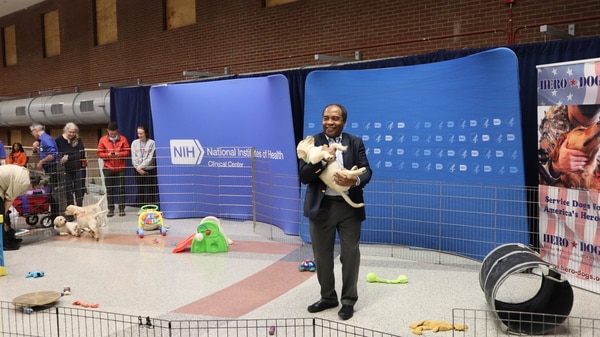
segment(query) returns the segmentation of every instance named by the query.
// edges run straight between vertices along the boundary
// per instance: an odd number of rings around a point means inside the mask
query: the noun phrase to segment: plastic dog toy
[[[434,332],[447,331],[453,330],[460,331],[468,331],[468,326],[461,324],[452,324],[448,322],[443,321],[425,320],[409,324],[409,328],[411,328],[413,334],[418,335],[423,335],[423,330],[430,330]]]
[[[299,266],[299,271],[303,272],[306,271],[315,272],[316,270],[316,265],[314,261],[310,260],[306,260],[301,264]]]
[[[26,276],[26,278],[35,278],[42,277],[46,274],[42,271],[31,271],[33,272],[29,272]]]

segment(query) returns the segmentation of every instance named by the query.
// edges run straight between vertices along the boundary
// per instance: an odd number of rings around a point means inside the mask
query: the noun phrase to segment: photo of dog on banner
[[[545,111],[539,127],[539,141],[538,156],[539,162],[538,171],[541,184],[553,186],[587,190],[600,191],[600,172],[598,156],[600,152],[600,104],[592,105],[569,105],[551,106]]]

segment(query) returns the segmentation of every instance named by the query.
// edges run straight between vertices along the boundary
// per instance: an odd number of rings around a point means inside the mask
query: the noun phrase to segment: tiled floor
[[[268,239],[250,222],[221,221],[224,230],[234,242],[228,252],[211,254],[172,253],[174,246],[195,232],[200,219],[165,220],[171,228],[165,237],[156,232],[149,232],[141,239],[136,234],[137,209],[129,208],[127,216],[110,218],[107,226],[102,228],[100,240],[95,242],[88,234],[80,238],[55,236],[51,229],[26,235],[21,250],[4,252],[8,275],[0,278],[0,301],[9,301],[24,293],[49,290],[62,291],[64,286],[71,287],[71,295],[60,298],[57,305],[70,307],[74,301],[98,304],[101,311],[169,319],[261,319],[317,317],[337,321],[337,308],[310,315],[306,310],[307,306],[318,299],[318,285],[315,273],[298,271],[301,262],[312,257],[310,245],[302,244],[299,238],[276,233],[277,240]],[[368,254],[368,247],[364,247],[359,285],[359,299],[354,317],[344,323],[400,336],[410,336],[409,323],[426,319],[452,322],[453,309],[490,310],[479,284],[479,267],[473,263],[457,266],[410,261]],[[570,316],[597,319],[597,309],[600,305],[600,295],[574,288],[575,303]],[[400,275],[407,275],[409,282],[405,284],[368,283],[365,277],[371,271],[381,278],[393,280]],[[25,278],[30,271],[44,271],[45,277]],[[276,227],[260,224],[263,231],[277,232]],[[514,287],[514,295],[524,290],[526,282]],[[338,260],[336,272],[339,280],[341,268]]]

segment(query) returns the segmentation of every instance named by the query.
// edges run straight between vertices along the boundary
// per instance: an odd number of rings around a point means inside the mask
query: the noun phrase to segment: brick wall
[[[163,0],[137,0],[117,1],[118,29],[118,42],[102,46],[94,46],[93,0],[77,0],[77,6],[70,0],[48,0],[43,3],[0,19],[0,27],[16,25],[18,65],[10,67],[0,67],[0,95],[36,96],[39,90],[55,89],[70,92],[77,90],[97,90],[99,81],[135,84],[138,80],[146,84],[184,80],[182,70],[195,70],[222,73],[226,66],[232,74],[291,68],[318,64],[313,55],[319,53],[353,58],[355,51],[361,51],[365,60],[424,53],[442,49],[456,49],[507,45],[514,34],[516,44],[544,41],[545,37],[539,32],[539,24],[550,24],[566,32],[568,22],[575,23],[577,37],[594,36],[600,34],[600,0],[561,1],[557,0],[517,0],[512,9],[501,0],[421,0],[417,1],[389,0],[366,1],[362,0],[304,0],[264,9],[261,0],[227,1],[197,1],[197,24],[169,31],[164,30]],[[56,9],[60,12],[61,55],[43,59],[41,20],[43,13]]]
[[[0,19],[0,27],[16,25],[18,65],[10,67],[0,66],[0,96],[37,96],[39,91],[54,89],[66,92],[97,90],[99,81],[135,84],[138,80],[146,84],[185,80],[182,70],[195,70],[222,73],[226,66],[231,74],[266,71],[315,65],[314,54],[325,54],[353,58],[355,51],[361,51],[364,60],[420,54],[443,49],[455,49],[507,45],[512,34],[516,43],[542,42],[545,38],[539,31],[539,24],[550,24],[566,32],[568,22],[575,23],[577,37],[600,35],[600,0],[561,1],[555,0],[518,0],[512,9],[504,4],[504,0],[421,0],[417,1],[393,0],[303,0],[270,8],[262,8],[262,0],[197,1],[197,24],[169,31],[164,30],[163,0],[135,0],[117,1],[118,23],[118,42],[102,46],[95,46],[93,19],[94,0],[68,0],[48,0],[43,3]],[[56,8],[60,12],[61,56],[43,58],[41,15]],[[99,176],[95,151],[98,139],[105,131],[105,125],[79,126],[90,161],[89,176]],[[29,148],[34,140],[27,127],[18,127],[22,135],[19,139],[10,139],[8,128],[0,128],[0,139],[8,146],[16,140]],[[61,133],[59,126],[48,131],[55,136]]]

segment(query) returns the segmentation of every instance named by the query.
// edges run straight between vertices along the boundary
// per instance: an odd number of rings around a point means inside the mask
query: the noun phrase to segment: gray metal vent
[[[81,101],[80,104],[80,111],[83,112],[94,112],[94,101],[92,100],[88,100],[84,101]]]
[[[19,106],[15,108],[15,115],[20,117],[25,116],[26,116],[26,107],[24,106]]]
[[[51,107],[51,115],[64,115],[63,106],[62,102],[61,104],[52,104]]]

